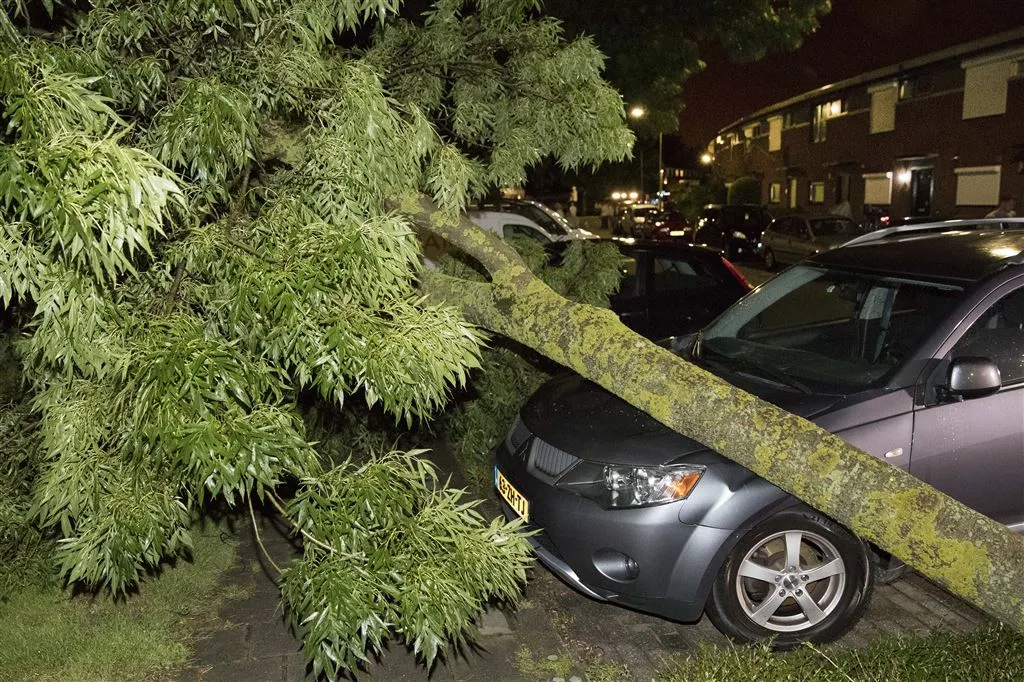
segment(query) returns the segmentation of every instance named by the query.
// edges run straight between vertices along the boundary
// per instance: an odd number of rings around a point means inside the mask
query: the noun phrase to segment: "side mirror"
[[[977,398],[994,393],[1001,387],[1001,375],[998,366],[991,360],[985,357],[969,356],[961,356],[952,360],[948,372],[948,391],[951,395],[965,399]]]

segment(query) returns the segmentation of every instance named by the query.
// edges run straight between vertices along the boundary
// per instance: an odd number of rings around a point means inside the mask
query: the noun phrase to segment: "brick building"
[[[1017,197],[1019,214],[1024,206],[1024,30],[1020,28],[830,84],[762,109],[726,127],[708,145],[714,172],[727,181],[749,175],[761,180],[763,201],[775,212],[825,212],[847,200],[856,219],[863,215],[865,206],[877,207],[895,217],[926,215],[972,218],[984,215],[996,205],[1001,194]]]

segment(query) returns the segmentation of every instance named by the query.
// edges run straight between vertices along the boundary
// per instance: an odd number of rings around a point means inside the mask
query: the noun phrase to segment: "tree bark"
[[[856,448],[839,437],[735,387],[625,328],[613,312],[570,302],[535,278],[509,246],[466,219],[445,217],[427,198],[402,201],[401,208],[418,226],[441,237],[479,261],[490,274],[491,283],[472,283],[426,270],[420,283],[427,296],[460,308],[469,321],[522,343],[586,377],[668,426],[740,464],[827,515],[1002,622],[1024,633],[1024,540],[999,523],[971,509],[908,474]]]

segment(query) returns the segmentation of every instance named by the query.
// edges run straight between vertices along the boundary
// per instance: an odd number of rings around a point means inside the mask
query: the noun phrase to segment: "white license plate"
[[[526,497],[519,493],[515,488],[501,473],[496,466],[495,469],[494,483],[496,488],[501,496],[505,501],[524,521],[529,522],[529,503]]]

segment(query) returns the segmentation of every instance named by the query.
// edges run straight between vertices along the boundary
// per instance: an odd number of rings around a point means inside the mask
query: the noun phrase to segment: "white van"
[[[499,202],[485,204],[467,211],[466,215],[472,222],[504,239],[513,236],[525,236],[536,240],[544,244],[577,239],[592,239],[598,236],[586,230],[572,227],[564,217],[540,203],[527,200],[503,200]],[[423,243],[424,259],[427,266],[432,268],[437,259],[449,251],[448,245],[438,237],[428,234],[421,237]]]

